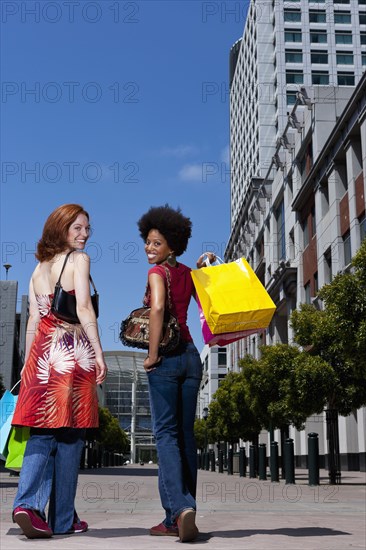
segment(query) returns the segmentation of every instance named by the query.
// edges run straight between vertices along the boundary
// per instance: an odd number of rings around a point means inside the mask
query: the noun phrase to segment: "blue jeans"
[[[202,363],[198,352],[193,343],[181,344],[183,348],[179,354],[163,357],[159,366],[148,374],[150,402],[153,422],[153,426],[159,461],[159,491],[162,504],[167,516],[163,522],[168,527],[172,525],[183,510],[189,508],[196,509],[197,457],[196,445],[193,430],[196,411],[197,396],[202,375]]]
[[[45,509],[49,500],[49,524],[55,534],[67,533],[72,527],[74,515],[74,502],[76,493],[78,473],[85,436],[85,429],[63,428],[56,429],[31,429],[31,434],[27,444],[20,475],[18,491],[13,505],[14,509],[19,506],[39,511],[42,517],[45,518]]]

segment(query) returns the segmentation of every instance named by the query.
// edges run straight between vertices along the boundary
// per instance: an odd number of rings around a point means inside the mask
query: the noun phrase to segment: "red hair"
[[[57,254],[63,252],[67,249],[68,245],[67,241],[68,231],[71,225],[80,214],[85,215],[89,221],[89,214],[85,211],[83,207],[77,204],[66,204],[57,208],[50,214],[45,223],[42,235],[37,245],[37,251],[35,255],[40,262],[50,260]]]

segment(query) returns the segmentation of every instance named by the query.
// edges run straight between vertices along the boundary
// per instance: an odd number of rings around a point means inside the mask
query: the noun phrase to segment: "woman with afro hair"
[[[165,206],[152,207],[138,220],[138,227],[145,246],[148,263],[154,266],[148,270],[148,284],[146,296],[146,305],[151,307],[149,350],[143,365],[148,376],[150,402],[159,462],[159,489],[162,505],[165,511],[165,517],[163,521],[149,530],[151,535],[179,536],[182,543],[194,540],[199,533],[195,523],[197,468],[196,446],[193,429],[195,417],[197,397],[202,375],[202,363],[187,326],[187,314],[190,301],[195,292],[189,268],[176,260],[186,250],[192,227],[191,220],[183,215],[179,208],[175,210],[166,204]],[[169,281],[172,312],[177,318],[180,328],[180,342],[177,348],[163,357],[159,356],[158,349],[167,297],[167,277]],[[197,268],[202,267],[203,254],[197,261]],[[215,259],[214,253],[206,253],[212,263]]]

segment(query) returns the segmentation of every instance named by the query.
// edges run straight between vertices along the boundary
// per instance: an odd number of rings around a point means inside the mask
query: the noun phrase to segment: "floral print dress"
[[[52,295],[36,295],[41,319],[22,375],[20,391],[12,424],[17,425],[41,428],[59,428],[63,427],[82,428],[98,427],[98,405],[94,351],[85,332],[80,324],[69,324],[55,317],[51,311]]]

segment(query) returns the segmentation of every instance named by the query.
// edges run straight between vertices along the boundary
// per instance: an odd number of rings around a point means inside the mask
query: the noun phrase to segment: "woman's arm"
[[[25,356],[24,361],[24,365],[21,371],[21,377],[24,371],[25,365],[28,359],[31,347],[34,340],[37,329],[40,319],[39,311],[33,286],[33,282],[31,278],[29,286],[29,316],[27,324],[26,333]]]
[[[97,321],[93,306],[91,301],[89,276],[90,272],[90,259],[88,255],[81,252],[73,253],[74,265],[74,285],[77,305],[76,307],[78,317],[95,353],[96,359],[96,380],[97,384],[102,383],[106,376],[107,372],[107,368],[103,357],[103,353],[99,335]]]
[[[161,276],[155,273],[150,274],[148,279],[151,295],[151,300],[150,304],[151,308],[150,317],[149,344],[149,353],[144,362],[144,367],[146,371],[152,370],[156,364],[160,359],[158,352],[158,349],[161,337],[164,316],[166,293],[164,280]]]

